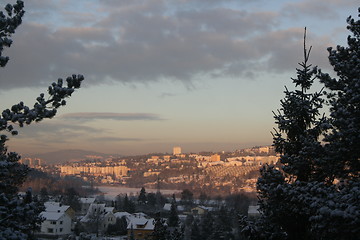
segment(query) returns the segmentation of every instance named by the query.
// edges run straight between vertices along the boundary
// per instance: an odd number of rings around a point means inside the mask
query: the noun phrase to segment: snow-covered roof
[[[105,208],[105,212],[113,212],[114,211],[114,207],[105,207],[104,210]]]
[[[146,217],[144,218],[148,217],[145,213],[139,212],[137,213],[136,213],[131,214],[137,217]]]
[[[59,220],[64,214],[63,212],[49,212],[43,211],[45,212],[41,212],[40,215],[41,216],[45,218],[46,220],[55,221]]]
[[[80,202],[84,204],[87,204],[85,203],[90,204],[95,202],[95,198],[80,198]]]
[[[132,215],[126,219],[130,220],[129,221],[127,228],[129,229],[133,228],[131,229],[151,230],[154,230],[154,220],[153,218],[137,217],[133,215]]]
[[[171,203],[165,203],[163,209],[167,211],[169,211],[171,208]]]
[[[165,203],[164,208],[163,206],[163,210],[170,211],[171,207],[171,203]],[[178,205],[177,206],[177,211],[184,211],[184,206]]]
[[[127,212],[118,212],[114,213],[114,216],[117,218],[122,218],[123,216],[127,217],[131,216],[131,214]]]
[[[259,214],[259,206],[257,205],[253,206],[251,204],[248,208],[248,214]]]
[[[144,218],[140,218],[133,216],[131,216],[127,219],[129,219],[129,224],[133,224],[134,226],[137,225],[145,225],[148,221],[150,219]]]
[[[105,207],[105,204],[102,204],[92,203],[89,208],[87,214],[79,221],[84,222],[86,222],[90,220],[94,214],[98,214],[102,216],[105,216],[111,213],[112,215],[113,213],[114,207]]]
[[[201,206],[196,207],[199,208],[203,209],[207,211],[212,211],[215,209],[212,207],[208,207],[200,205]]]
[[[45,211],[48,212],[65,212],[71,207],[67,205],[63,205],[58,202],[45,202],[44,205],[46,209]]]
[[[104,210],[105,206],[105,204],[96,203],[92,203],[90,206],[88,211],[94,211],[94,209],[98,209],[102,211]]]

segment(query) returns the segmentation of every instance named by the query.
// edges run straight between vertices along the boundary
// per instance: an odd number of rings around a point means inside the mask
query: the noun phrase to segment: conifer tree
[[[203,240],[207,240],[211,236],[213,231],[214,231],[214,220],[211,212],[209,211],[205,213],[205,214],[201,220],[200,225],[201,233],[201,237]]]
[[[192,224],[191,227],[191,232],[190,239],[193,240],[201,240],[200,230],[198,224],[197,220],[195,219]]]
[[[298,78],[294,80],[295,86],[300,86],[302,90],[291,91],[285,90],[285,99],[281,101],[282,108],[275,116],[279,129],[274,135],[274,145],[281,156],[282,169],[278,169],[274,166],[264,166],[261,170],[261,176],[258,180],[257,186],[259,193],[261,217],[252,224],[242,218],[240,222],[243,233],[247,233],[250,239],[337,239],[341,240],[350,239],[360,239],[360,204],[359,157],[360,109],[360,74],[360,22],[348,17],[347,22],[352,35],[348,37],[348,47],[342,47],[338,46],[336,50],[329,49],[329,60],[338,76],[338,80],[320,71],[306,71],[307,64],[301,64],[302,69],[298,70]],[[309,77],[310,73],[317,76],[329,91],[323,93],[327,96],[330,107],[330,115],[329,119],[319,116],[319,110],[323,102],[321,92],[310,95],[305,95],[303,89],[307,90],[312,84]],[[309,51],[304,47],[305,63],[307,62]],[[325,146],[320,144],[318,139],[324,135]]]
[[[173,197],[171,204],[170,212],[168,222],[168,226],[171,227],[178,227],[179,223],[179,217],[177,211],[177,206],[175,196],[174,194]]]
[[[18,196],[18,187],[23,184],[27,175],[29,168],[23,164],[19,163],[20,157],[16,152],[8,152],[6,143],[9,139],[6,134],[0,134],[0,239],[10,239],[14,240],[21,239],[33,239],[33,234],[34,230],[38,229],[42,219],[39,215],[43,208],[38,202],[32,201],[31,191],[28,191],[24,200]],[[67,104],[65,98],[70,97],[75,90],[80,87],[81,81],[85,78],[81,75],[74,75],[66,79],[67,84],[64,86],[63,80],[59,79],[48,88],[48,95],[45,99],[45,94],[41,93],[33,107],[33,108],[27,106],[22,102],[14,105],[9,109],[4,110],[0,116],[0,131],[9,133],[13,136],[18,134],[16,127],[22,127],[30,124],[34,122],[39,122],[47,118],[51,118],[55,116],[59,107]],[[11,36],[17,27],[21,24],[24,13],[24,5],[22,1],[17,1],[15,5],[7,4],[5,8],[5,13],[0,10],[0,66],[4,68],[10,58],[1,55],[5,47],[10,47],[12,43]]]
[[[176,227],[171,233],[169,237],[169,240],[180,240],[184,239],[184,235],[182,229],[180,230],[179,231]]]
[[[169,234],[165,222],[161,217],[160,213],[161,212],[157,213],[155,218],[154,221],[154,230],[152,234],[152,239],[157,240],[167,240]]]
[[[285,90],[285,98],[281,101],[281,109],[276,113],[274,112],[275,123],[278,125],[278,130],[275,129],[275,135],[273,133],[275,150],[281,154],[280,161],[283,165],[283,170],[290,182],[297,180],[302,181],[323,180],[322,170],[318,163],[323,155],[323,150],[319,138],[328,127],[327,120],[320,112],[323,106],[324,101],[322,97],[322,91],[312,93],[308,93],[316,77],[318,70],[309,63],[309,59],[311,48],[307,49],[305,44],[306,40],[306,30],[305,28],[304,41],[304,61],[298,64],[301,66],[297,69],[297,77],[291,79],[297,88],[293,91]]]
[[[146,191],[144,187],[142,187],[139,194],[138,199],[138,203],[141,204],[146,204],[147,200]]]
[[[308,93],[312,85],[317,73],[317,68],[308,63],[311,47],[308,51],[305,44],[306,36],[306,30],[305,28],[304,41],[304,61],[298,64],[302,67],[297,69],[297,78],[291,78],[297,89],[290,91],[286,88],[285,93],[285,97],[281,102],[281,109],[276,113],[274,113],[274,117],[278,126],[278,130],[273,134],[275,150],[281,154],[280,161],[282,164],[282,169],[278,170],[273,167],[265,166],[260,170],[261,176],[258,181],[257,186],[259,193],[259,199],[260,208],[266,221],[270,224],[278,225],[288,236],[288,239],[309,239],[309,213],[304,206],[294,194],[298,194],[297,184],[314,180],[323,180],[324,178],[318,163],[323,154],[323,148],[318,140],[321,135],[326,129],[326,117],[319,117],[323,102],[322,96],[322,92]]]
[[[327,174],[333,176],[333,178],[350,179],[358,179],[360,175],[360,80],[360,20],[356,20],[350,16],[347,20],[348,25],[347,29],[353,34],[348,36],[347,41],[348,47],[338,46],[334,49],[330,47],[328,48],[329,56],[329,61],[337,75],[335,79],[328,74],[320,71],[319,77],[321,82],[330,90],[327,95],[330,106],[332,128],[330,133],[326,135],[325,140],[328,144],[326,145],[327,155],[326,161],[328,165]]]
[[[130,199],[129,198],[127,194],[126,194],[124,198],[123,205],[123,210],[129,213],[134,213],[135,211],[135,206],[134,202]]]

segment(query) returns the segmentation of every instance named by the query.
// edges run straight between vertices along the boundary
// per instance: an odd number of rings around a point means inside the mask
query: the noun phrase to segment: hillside
[[[39,154],[35,154],[27,157],[34,158],[39,158],[43,160],[46,164],[50,165],[61,164],[67,162],[73,162],[86,159],[89,156],[99,157],[106,158],[110,156],[109,154],[100,153],[98,152],[90,151],[75,149],[70,149],[66,150],[62,150],[51,152]],[[119,156],[121,155],[116,155]]]

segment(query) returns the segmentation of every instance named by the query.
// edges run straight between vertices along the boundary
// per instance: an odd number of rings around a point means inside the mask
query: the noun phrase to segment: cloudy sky
[[[307,45],[313,45],[311,63],[329,71],[326,47],[346,44],[346,18],[350,15],[357,17],[358,0],[233,0],[91,0],[48,0],[26,0],[25,5],[26,14],[23,23],[14,34],[12,47],[4,52],[11,58],[9,64],[0,71],[0,105],[3,110],[20,101],[33,106],[34,99],[59,77],[64,78],[74,73],[82,73],[86,79],[81,89],[77,91],[55,118],[23,128],[9,143],[9,150],[27,154],[65,149],[81,149],[128,155],[155,152],[171,152],[173,146],[181,146],[184,152],[213,151],[231,151],[244,147],[259,145],[269,145],[273,142],[270,132],[274,126],[272,111],[278,109],[285,85],[290,86],[298,62],[302,60],[302,46],[304,27],[308,29]],[[0,0],[1,6],[15,0]],[[318,83],[314,89],[322,87]]]

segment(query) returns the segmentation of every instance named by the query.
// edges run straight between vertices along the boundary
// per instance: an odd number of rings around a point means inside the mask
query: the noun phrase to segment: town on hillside
[[[92,187],[101,186],[119,186],[137,188],[145,187],[148,189],[163,189],[178,190],[189,189],[199,194],[203,192],[210,196],[224,196],[240,192],[256,192],[255,186],[259,173],[259,168],[265,164],[276,164],[279,157],[271,146],[265,146],[263,147],[256,147],[238,150],[233,152],[220,152],[182,153],[181,147],[173,147],[173,154],[162,153],[125,157],[117,157],[85,156],[81,159],[74,160],[61,164],[53,165],[49,166],[40,159],[36,158],[25,158],[21,161],[27,165],[54,177],[71,179],[84,182],[84,184]],[[49,187],[38,180],[30,185],[35,192],[39,192],[42,187]]]

